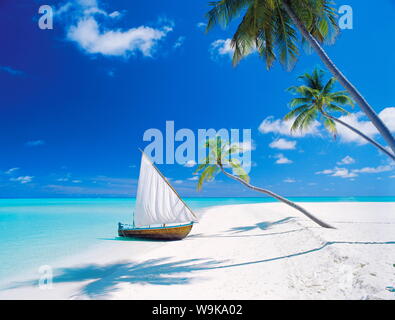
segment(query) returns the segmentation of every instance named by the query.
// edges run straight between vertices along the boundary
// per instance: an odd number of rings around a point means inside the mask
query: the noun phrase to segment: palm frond
[[[331,95],[331,97],[330,97],[333,102],[342,105],[347,105],[354,106],[354,102],[352,98],[349,96],[345,94],[334,94],[336,95]]]
[[[304,120],[310,109],[305,109],[307,110],[302,111],[295,119],[291,127],[291,132],[297,131],[298,130],[302,131],[303,129],[303,125]]]
[[[257,40],[256,42],[255,36],[258,32],[257,31],[257,24],[256,17],[255,6],[250,6],[243,18],[236,31],[231,41],[231,45],[234,49],[233,60],[233,65],[237,65],[241,59],[250,54],[254,49],[258,47]]]
[[[340,31],[337,21],[337,12],[335,4],[332,0],[300,0],[296,1],[291,1],[291,6],[301,21],[303,22],[307,29],[320,43],[333,44]]]
[[[250,178],[244,169],[240,164],[240,162],[236,159],[230,159],[229,163],[231,166],[233,170],[234,174],[243,180],[248,183],[250,182]]]
[[[293,86],[287,89],[287,91],[293,94],[299,94],[303,96],[303,97],[310,98],[317,94],[319,92],[316,90],[306,85],[302,85],[300,86]]]
[[[300,130],[302,131],[308,129],[315,121],[318,115],[318,110],[315,108],[311,108],[305,112],[304,117],[300,124],[299,125]]]
[[[307,104],[300,106],[292,110],[287,114],[284,116],[284,120],[287,121],[294,119],[295,117],[299,115],[303,112],[307,110],[309,107],[309,105]]]
[[[341,107],[334,104],[328,104],[326,107],[327,110],[330,111],[335,112],[339,112],[343,114],[349,114],[349,112],[345,109]]]
[[[222,0],[208,3],[213,7],[206,15],[206,17],[208,20],[206,31],[211,30],[215,25],[219,25],[225,28],[229,24],[231,20],[238,17],[241,11],[248,6],[253,4],[255,0]]]
[[[278,48],[279,54],[279,58],[280,62],[288,71],[292,70],[298,58],[299,54],[297,43],[297,34],[291,19],[281,7],[277,6],[277,13],[278,14],[274,15],[276,22],[274,25],[274,32],[276,36],[276,43]]]
[[[218,167],[216,166],[209,166],[201,173],[197,184],[197,189],[199,192],[202,188],[204,182],[206,181],[210,181],[214,179],[215,175],[218,171]]]
[[[337,80],[335,79],[337,78],[332,77],[332,78],[328,80],[328,81],[325,85],[322,91],[323,94],[327,94],[331,92],[334,87],[335,84]]]
[[[311,104],[311,97],[298,97],[300,98],[296,98],[292,99],[289,105],[292,108],[297,107],[299,106],[310,102]]]
[[[202,164],[199,164],[194,172],[197,173],[202,170],[204,170],[208,165],[209,167],[209,157],[207,157],[200,163]]]
[[[264,7],[259,5],[261,2],[255,0],[256,17],[259,18],[259,22],[257,22],[257,32],[254,38],[256,42],[256,48],[258,52],[260,57],[264,60],[266,64],[266,68],[269,70],[277,58],[275,52],[275,43],[274,26],[275,22],[273,14],[273,11],[277,5],[276,0],[271,0],[264,3]]]
[[[323,123],[326,129],[336,138],[337,134],[337,131],[336,124],[332,119],[326,118],[325,117],[324,123]]]
[[[232,39],[232,45],[234,49],[233,64],[237,64],[255,49],[266,63],[266,66],[269,70],[277,59],[287,70],[291,70],[299,57],[299,41],[305,42],[303,37],[299,37],[300,34],[297,27],[284,8],[284,0],[221,0],[209,3],[212,7],[206,15],[208,21],[206,31],[211,30],[216,24],[226,28],[231,21],[243,15],[242,19]],[[333,43],[339,31],[336,19],[336,10],[331,0],[296,0],[298,1],[287,1],[295,13],[311,34],[320,42]]]

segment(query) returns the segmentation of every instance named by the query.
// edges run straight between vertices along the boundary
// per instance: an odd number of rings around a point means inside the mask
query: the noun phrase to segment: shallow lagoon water
[[[135,202],[133,198],[123,199],[0,199],[0,282],[5,282],[11,277],[33,270],[38,270],[40,266],[52,263],[64,258],[78,254],[94,246],[102,244],[106,240],[117,236],[117,222],[131,223]],[[268,202],[274,202],[270,198],[187,198],[186,201],[192,209],[197,210],[212,206],[242,204]],[[376,198],[372,197],[356,198],[293,198],[294,201],[303,202],[395,202],[395,197]]]

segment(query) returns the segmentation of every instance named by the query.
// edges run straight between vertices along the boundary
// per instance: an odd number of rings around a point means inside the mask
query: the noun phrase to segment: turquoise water
[[[37,270],[40,266],[84,251],[93,246],[101,244],[105,239],[117,237],[117,222],[131,222],[135,199],[0,199],[0,283],[8,278],[22,273],[28,270]],[[185,200],[191,208],[195,210],[210,206],[267,202],[274,202],[269,198],[191,198]],[[290,198],[295,201],[306,202],[395,202],[395,197],[364,197],[322,198]]]

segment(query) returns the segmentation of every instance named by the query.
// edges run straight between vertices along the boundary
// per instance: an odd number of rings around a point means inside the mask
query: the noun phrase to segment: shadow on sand
[[[276,257],[267,259],[252,261],[240,263],[228,265],[216,266],[210,269],[218,269],[236,267],[250,265],[257,264],[279,260],[310,254],[321,250],[329,246],[337,244],[358,245],[395,245],[395,241],[381,242],[361,242],[341,241],[333,241],[329,242],[325,242],[322,246],[308,250],[295,253],[283,256]]]
[[[232,264],[227,264],[226,261],[218,261],[206,259],[194,259],[174,261],[170,258],[151,259],[141,263],[125,262],[121,262],[113,264],[101,265],[92,264],[79,267],[59,269],[53,279],[53,283],[66,283],[91,281],[83,286],[78,294],[90,298],[102,298],[111,293],[117,291],[117,286],[122,283],[159,285],[163,286],[188,284],[193,280],[192,273],[197,271],[219,269],[225,269],[256,264],[260,264],[293,257],[310,254],[321,250],[328,246],[336,244],[363,245],[394,245],[395,241],[388,242],[326,242],[321,246],[316,248],[287,255],[260,260],[251,261]],[[13,289],[17,288],[37,286],[37,280],[31,280],[33,281],[19,282],[1,290]]]
[[[257,229],[263,230],[267,230],[271,228],[273,226],[281,224],[284,224],[293,220],[295,218],[289,217],[276,221],[272,221],[274,222],[269,221],[261,222],[251,226],[239,227],[232,228],[228,231],[231,232],[236,233],[240,233],[249,231]]]
[[[170,258],[161,258],[148,260],[140,263],[126,262],[122,262],[104,265],[91,264],[78,267],[66,268],[55,270],[55,274],[52,281],[54,286],[58,283],[69,283],[90,281],[81,288],[79,295],[85,296],[91,298],[98,298],[103,297],[117,290],[117,285],[123,283],[161,285],[164,286],[182,284],[188,284],[192,279],[191,273],[201,270],[207,270],[219,265],[220,262],[203,259],[192,259],[176,261],[170,261]],[[14,283],[3,290],[15,289],[25,287],[33,287],[38,285],[38,280],[27,281]],[[180,274],[189,274],[186,276],[180,276]]]
[[[220,234],[193,234],[188,236],[185,240],[192,240],[198,238],[234,238],[255,237],[270,236],[274,235],[287,234],[302,231],[307,228],[302,228],[278,232],[267,233],[251,234],[244,235],[242,233],[254,230],[261,230],[265,231],[276,225],[288,223],[294,219],[293,217],[288,217],[286,218],[272,222],[267,221],[261,222],[251,226],[237,227],[224,231]]]
[[[306,228],[299,228],[301,229],[287,230],[289,231],[280,232],[266,233],[249,235],[245,235],[235,234],[231,235],[213,234],[208,235],[204,234],[196,234],[188,236],[189,237],[185,239],[182,241],[187,241],[202,238],[239,238],[258,237],[262,237],[286,234],[303,231],[304,230],[306,230]]]

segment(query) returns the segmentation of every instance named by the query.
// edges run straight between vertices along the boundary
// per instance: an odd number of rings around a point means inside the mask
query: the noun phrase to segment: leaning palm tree
[[[317,119],[322,120],[325,128],[336,138],[337,130],[336,124],[343,125],[373,145],[392,159],[395,160],[395,155],[362,132],[343,121],[331,115],[330,112],[334,112],[342,114],[350,114],[343,106],[353,106],[354,102],[348,95],[346,91],[335,91],[333,90],[337,80],[333,77],[326,82],[324,80],[325,72],[317,67],[311,74],[306,73],[297,78],[303,81],[303,85],[290,87],[288,91],[299,96],[291,100],[290,105],[292,109],[283,119],[293,121],[290,131],[302,131],[307,129],[312,126]]]
[[[214,7],[207,14],[208,21],[207,32],[218,24],[226,27],[233,20],[244,14],[242,19],[234,35],[231,43],[234,49],[233,64],[236,65],[244,57],[255,51],[266,61],[266,65],[269,70],[277,58],[288,70],[292,69],[299,56],[298,37],[298,30],[302,37],[302,44],[310,49],[314,49],[326,66],[340,83],[344,87],[377,129],[395,154],[395,140],[390,131],[365,99],[332,61],[322,47],[324,43],[334,43],[339,31],[336,19],[336,12],[333,0],[222,0],[209,3]]]
[[[220,137],[206,141],[205,145],[208,149],[208,155],[196,169],[196,173],[200,172],[200,176],[198,180],[197,189],[201,190],[204,182],[213,180],[217,174],[221,172],[228,177],[241,183],[245,186],[255,191],[261,192],[282,202],[301,212],[316,223],[322,227],[335,229],[332,226],[322,221],[314,216],[305,209],[297,204],[269,190],[257,187],[250,184],[250,179],[248,175],[241,165],[238,159],[234,158],[234,155],[243,151],[243,149],[236,145],[232,145],[227,142],[222,141]],[[232,168],[234,174],[227,172],[225,168]]]

